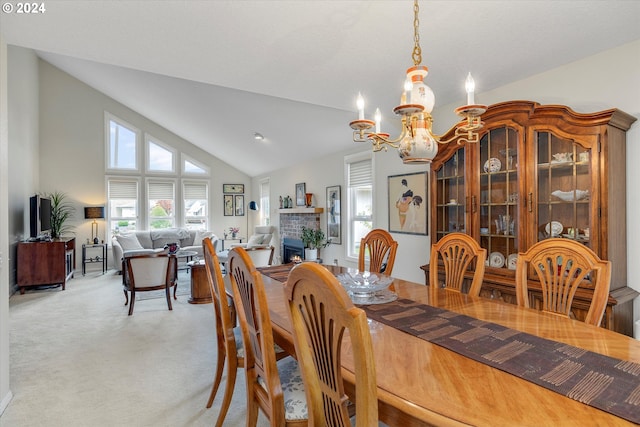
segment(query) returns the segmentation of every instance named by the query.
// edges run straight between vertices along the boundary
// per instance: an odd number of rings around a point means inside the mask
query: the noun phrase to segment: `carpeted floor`
[[[180,295],[173,305],[173,311],[168,311],[164,297],[136,301],[134,315],[128,317],[121,285],[121,276],[111,273],[90,273],[84,277],[79,274],[68,283],[65,291],[55,288],[14,294],[10,299],[10,386],[14,397],[0,419],[1,427],[60,426],[214,426],[222,396],[220,391],[211,409],[205,408],[212,383],[215,359],[213,308],[210,304],[188,304],[188,280],[181,280]],[[245,392],[243,372],[239,372],[235,393],[225,426],[245,426]],[[266,420],[260,415],[258,426],[268,426]]]

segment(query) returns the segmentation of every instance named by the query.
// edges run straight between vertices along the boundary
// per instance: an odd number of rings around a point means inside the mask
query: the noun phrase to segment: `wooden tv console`
[[[61,285],[63,291],[67,281],[73,277],[75,268],[75,252],[76,246],[75,237],[62,238],[50,241],[30,242],[19,242],[17,249],[17,284],[22,295],[27,287],[50,285]]]

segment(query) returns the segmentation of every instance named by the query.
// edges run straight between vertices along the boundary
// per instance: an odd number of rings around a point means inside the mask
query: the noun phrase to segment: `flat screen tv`
[[[51,230],[51,212],[52,214],[51,199],[37,195],[35,195],[30,198],[30,238],[41,238],[48,235]]]

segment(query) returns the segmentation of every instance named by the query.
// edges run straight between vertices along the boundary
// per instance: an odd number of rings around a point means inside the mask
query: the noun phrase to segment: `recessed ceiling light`
[[[264,140],[264,136],[261,134],[257,132],[255,132],[254,135],[254,139],[258,141],[260,141]]]

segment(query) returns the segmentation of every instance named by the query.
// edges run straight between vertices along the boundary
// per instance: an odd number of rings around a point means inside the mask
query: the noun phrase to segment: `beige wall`
[[[248,189],[250,181],[248,176],[128,108],[44,61],[40,61],[40,178],[38,190],[43,192],[62,191],[70,195],[77,207],[75,221],[75,234],[79,244],[91,236],[91,222],[84,219],[82,207],[100,204],[104,205],[106,201],[105,177],[104,112],[108,112],[209,167],[211,172],[210,198],[213,202],[210,218],[211,230],[221,236],[224,229],[236,224],[232,217],[224,217],[222,207],[222,182],[244,183]],[[106,221],[99,223],[99,233],[104,238]],[[243,216],[240,222],[244,226],[246,220]]]

